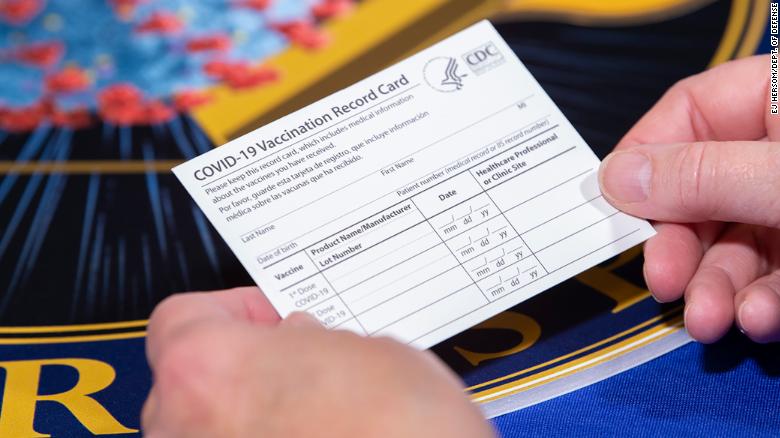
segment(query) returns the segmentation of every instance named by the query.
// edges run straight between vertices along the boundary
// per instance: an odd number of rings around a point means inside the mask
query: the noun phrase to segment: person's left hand
[[[147,356],[154,375],[154,384],[143,410],[142,423],[145,436],[152,438],[177,436],[196,437],[424,437],[435,436],[480,438],[493,436],[492,430],[479,411],[467,398],[457,377],[432,354],[415,350],[387,338],[369,339],[344,331],[328,331],[309,315],[296,313],[281,322],[258,288],[241,288],[222,292],[178,294],[166,299],[154,311],[148,325]]]

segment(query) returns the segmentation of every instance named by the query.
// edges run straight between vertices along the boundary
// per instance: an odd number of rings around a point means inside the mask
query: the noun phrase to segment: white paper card
[[[313,104],[176,167],[173,171],[281,315],[307,310],[330,328],[348,329],[369,336],[387,335],[425,349],[553,286],[647,239],[655,232],[647,222],[618,212],[602,198],[597,181],[598,159],[488,21],[483,21],[393,66]]]

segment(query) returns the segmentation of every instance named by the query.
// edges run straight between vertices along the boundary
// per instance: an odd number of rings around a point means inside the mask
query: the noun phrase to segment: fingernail
[[[600,171],[600,179],[602,191],[610,198],[616,201],[627,203],[640,202],[646,200],[649,194],[651,173],[651,162],[644,154],[630,151],[612,153],[603,161]]]
[[[742,322],[744,318],[746,318],[747,314],[750,313],[747,309],[748,307],[748,300],[744,300],[740,305],[737,311],[737,318],[736,325],[741,333],[747,335],[747,330],[743,327]]]
[[[689,315],[690,313],[692,308],[694,307],[692,302],[686,303],[686,304],[684,308],[684,324],[686,328],[686,330],[689,326]]]
[[[659,299],[654,293],[650,287],[648,282],[647,279],[647,264],[645,263],[642,268],[643,279],[646,286],[652,298],[658,303],[662,303]]]
[[[305,312],[294,312],[289,315],[285,318],[284,323],[289,326],[296,327],[323,327],[319,320],[310,314]]]

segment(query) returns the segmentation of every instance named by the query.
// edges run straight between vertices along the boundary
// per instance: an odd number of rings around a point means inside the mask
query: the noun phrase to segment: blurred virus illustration
[[[0,320],[7,324],[64,323],[146,318],[155,303],[175,291],[213,289],[252,283],[241,266],[171,174],[170,166],[208,151],[215,146],[189,114],[190,109],[214,101],[212,89],[220,86],[239,93],[284,82],[286,73],[268,65],[268,58],[291,48],[314,52],[331,43],[321,25],[326,19],[346,17],[356,6],[348,0],[0,0],[0,292]]]
[[[220,83],[237,90],[258,87],[280,79],[281,73],[263,64],[263,60],[292,44],[314,51],[328,44],[329,39],[318,24],[331,17],[348,14],[354,6],[351,0],[286,1],[258,0],[86,0],[80,1],[0,0],[0,110],[0,129],[11,132],[29,132],[44,123],[77,129],[90,125],[96,117],[117,126],[146,125],[168,122],[176,114],[210,101],[207,86]]]

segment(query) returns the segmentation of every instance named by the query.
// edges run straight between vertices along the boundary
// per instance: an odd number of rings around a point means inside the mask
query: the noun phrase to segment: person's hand
[[[281,322],[258,288],[242,288],[222,292],[178,294],[168,298],[155,309],[148,324],[147,355],[153,374],[154,384],[143,410],[142,423],[145,436],[152,438],[167,437],[400,437],[435,436],[479,438],[493,436],[492,430],[479,411],[466,397],[457,377],[430,353],[417,351],[387,338],[369,339],[343,331],[328,331],[309,315],[296,313]]]
[[[654,220],[658,234],[646,242],[644,274],[650,291],[661,302],[673,301],[685,295],[685,323],[691,336],[702,342],[714,342],[726,333],[734,321],[747,336],[758,342],[780,341],[780,118],[769,114],[769,60],[767,55],[731,62],[679,82],[631,129],[602,164],[599,177],[604,197],[617,208],[633,215]]]

